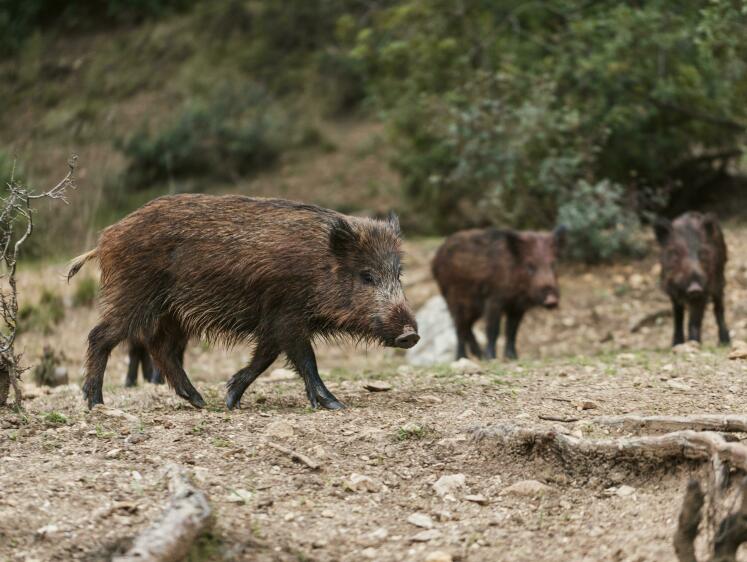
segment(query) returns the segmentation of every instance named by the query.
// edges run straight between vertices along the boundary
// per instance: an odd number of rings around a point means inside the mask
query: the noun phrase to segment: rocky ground
[[[586,457],[570,464],[548,453],[501,447],[489,439],[475,441],[473,430],[503,421],[524,426],[551,427],[587,435],[593,431],[584,422],[600,415],[633,413],[656,414],[743,413],[747,387],[744,362],[728,360],[726,350],[715,348],[715,325],[709,316],[703,349],[674,354],[668,348],[671,332],[668,318],[652,319],[634,333],[630,329],[650,313],[667,310],[667,301],[656,289],[655,258],[625,265],[563,270],[561,309],[557,313],[531,312],[517,343],[522,361],[483,363],[477,373],[447,365],[409,367],[402,355],[375,349],[321,346],[318,359],[331,390],[350,407],[342,412],[309,411],[300,380],[283,370],[260,378],[245,397],[242,410],[228,412],[222,404],[222,383],[248,358],[248,349],[211,349],[194,342],[187,354],[188,373],[210,405],[196,412],[164,387],[121,388],[127,361],[121,349],[115,353],[106,376],[105,407],[86,412],[78,389],[86,332],[95,322],[95,310],[67,305],[65,318],[50,335],[27,333],[20,340],[29,363],[36,359],[45,343],[63,350],[71,384],[50,390],[26,384],[25,414],[0,411],[0,560],[105,560],[128,547],[134,536],[158,516],[169,499],[164,469],[172,461],[187,467],[214,507],[214,529],[191,551],[190,560],[410,560],[415,561],[480,560],[674,560],[671,539],[687,477],[708,475],[699,463],[608,462]],[[735,338],[746,338],[747,250],[742,250],[747,231],[736,226],[726,232],[733,255],[729,265],[728,316]],[[436,292],[426,267],[436,242],[411,243],[406,289],[416,307]],[[25,274],[22,288],[30,300],[50,286],[68,300],[75,287],[64,287],[57,268],[46,267]],[[295,461],[268,442],[305,454],[320,464],[316,470]],[[544,420],[548,416],[580,421],[564,423]],[[366,390],[374,381],[381,391]]]

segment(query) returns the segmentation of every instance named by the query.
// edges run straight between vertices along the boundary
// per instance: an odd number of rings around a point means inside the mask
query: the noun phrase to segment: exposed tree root
[[[637,430],[644,429],[654,431],[663,431],[668,432],[688,429],[700,431],[735,432],[747,432],[747,416],[735,415],[707,415],[681,416],[646,416],[628,415],[591,418],[589,421],[597,424],[616,427],[626,430]]]
[[[113,562],[173,562],[183,559],[188,553],[194,541],[211,523],[211,509],[205,494],[192,486],[187,477],[185,469],[176,465],[170,465],[167,470],[171,478],[169,487],[172,495],[170,503],[159,520],[146,529],[136,538],[132,547],[125,555],[113,558]]]

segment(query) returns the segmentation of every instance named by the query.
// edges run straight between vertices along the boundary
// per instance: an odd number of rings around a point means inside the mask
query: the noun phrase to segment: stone
[[[438,550],[440,551],[433,551],[427,554],[424,559],[424,562],[453,562],[453,557],[449,552]]]
[[[465,495],[464,500],[482,505],[487,505],[488,499],[484,496],[480,494],[474,494],[470,495]]]
[[[450,495],[458,491],[463,490],[466,486],[466,478],[464,474],[458,473],[460,474],[445,475],[440,477],[433,485],[434,490],[438,496],[443,497]]]
[[[411,537],[411,542],[428,542],[432,540],[440,538],[441,534],[438,530],[434,529],[422,531]]]
[[[618,487],[616,491],[616,495],[620,497],[626,497],[630,496],[634,494],[636,490],[635,488],[627,485],[622,485]]]
[[[267,425],[265,429],[265,436],[283,439],[294,437],[294,429],[286,420],[278,420]]]
[[[383,392],[388,391],[393,389],[392,385],[387,382],[383,381],[369,381],[362,386],[370,392]]]
[[[598,405],[594,402],[589,400],[582,400],[575,403],[574,404],[577,410],[582,411],[584,410],[597,409]]]
[[[552,487],[535,480],[523,480],[515,483],[503,490],[503,493],[517,496],[528,497],[539,497],[553,494],[555,491]]]
[[[434,523],[430,516],[426,514],[422,513],[414,513],[408,517],[407,522],[418,527],[426,529],[431,529],[434,527]]]
[[[737,340],[732,343],[731,349],[728,358],[732,360],[741,359],[747,359],[747,342]]]
[[[372,547],[368,547],[361,551],[361,555],[365,558],[373,560],[378,558],[379,554],[377,550],[376,549]]]
[[[452,371],[458,374],[467,375],[479,374],[483,371],[482,367],[473,361],[469,359],[463,357],[451,363],[450,367]]]
[[[377,481],[365,475],[353,473],[345,484],[345,488],[350,491],[357,492],[364,492],[373,493],[378,492],[381,488],[381,484]]]
[[[114,449],[110,450],[105,453],[105,458],[108,459],[115,459],[119,457],[122,451],[119,447]]]
[[[673,353],[677,354],[690,355],[700,352],[700,343],[693,340],[691,340],[684,343],[676,345],[672,349]]]
[[[687,391],[692,390],[690,386],[680,380],[674,379],[669,379],[666,383],[669,388],[682,391]]]
[[[252,498],[252,494],[250,491],[240,488],[231,490],[229,494],[225,498],[227,502],[241,504],[245,504],[250,502]]]

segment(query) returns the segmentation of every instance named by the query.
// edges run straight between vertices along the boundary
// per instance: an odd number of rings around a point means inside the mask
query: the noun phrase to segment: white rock
[[[379,381],[371,381],[364,383],[363,387],[370,392],[383,392],[388,391],[392,389],[392,385],[387,382],[378,380]]]
[[[666,383],[668,387],[669,387],[675,390],[686,391],[691,390],[691,387],[685,383],[679,380],[675,379],[669,379]]]
[[[615,494],[621,497],[626,497],[630,496],[634,494],[636,490],[635,488],[627,485],[623,485],[619,487],[618,487]]]
[[[40,528],[36,530],[35,534],[37,538],[41,539],[48,538],[55,534],[60,530],[58,526],[53,524],[49,524]]]
[[[426,529],[431,529],[434,527],[434,523],[430,516],[426,514],[422,513],[414,513],[408,517],[407,522],[418,527]]]
[[[231,490],[229,494],[225,498],[227,502],[233,503],[244,504],[249,502],[252,498],[252,494],[250,491],[243,489],[239,488]]]
[[[108,459],[114,459],[118,458],[122,450],[118,448],[114,448],[116,449],[112,449],[105,453],[105,458]]]
[[[480,494],[475,494],[473,495],[466,495],[464,496],[464,500],[482,505],[487,505],[488,501],[486,497]]]
[[[728,358],[733,360],[738,359],[747,359],[747,342],[737,340],[732,342],[731,350],[728,356]]]
[[[513,495],[527,497],[536,497],[553,494],[555,491],[552,487],[535,480],[523,480],[517,482],[503,490],[503,493]]]
[[[285,439],[293,437],[294,433],[293,427],[286,420],[279,420],[268,424],[265,430],[265,435],[276,438]]]
[[[361,555],[365,558],[373,560],[378,558],[379,554],[377,550],[373,547],[369,547],[361,551]]]
[[[409,539],[413,542],[428,542],[435,539],[440,538],[441,534],[438,530],[434,529],[422,531]]]
[[[465,488],[466,484],[466,478],[464,474],[458,473],[460,474],[445,475],[440,477],[433,485],[434,490],[438,496],[443,497],[452,494]]]
[[[463,357],[451,363],[450,366],[451,370],[456,373],[466,375],[478,374],[483,371],[482,367],[473,361]]]
[[[678,354],[682,354],[689,355],[697,353],[700,351],[700,344],[696,341],[690,340],[686,342],[677,345],[672,348],[673,353]]]
[[[424,562],[453,562],[453,557],[449,552],[439,550],[428,553],[424,559]]]
[[[373,493],[378,492],[381,488],[381,484],[377,481],[368,476],[355,473],[353,473],[345,484],[345,488],[351,491],[358,492],[366,492]]]
[[[368,539],[373,542],[378,543],[382,542],[388,538],[389,534],[388,529],[381,527],[373,531],[367,535]]]

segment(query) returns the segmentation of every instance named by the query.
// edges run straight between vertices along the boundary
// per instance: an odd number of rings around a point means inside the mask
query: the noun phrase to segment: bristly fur
[[[106,347],[128,338],[145,342],[149,349],[158,347],[165,340],[184,342],[192,336],[231,346],[246,342],[282,351],[299,341],[347,337],[391,345],[406,326],[417,327],[399,282],[401,245],[397,222],[351,217],[316,206],[282,200],[229,196],[179,195],[158,198],[102,232],[95,254],[99,257],[101,272],[100,302],[102,321],[98,328],[105,331]],[[88,260],[82,257],[75,260],[71,276]],[[89,353],[90,368],[97,370]]]

